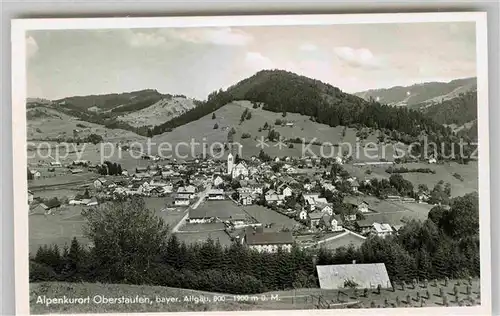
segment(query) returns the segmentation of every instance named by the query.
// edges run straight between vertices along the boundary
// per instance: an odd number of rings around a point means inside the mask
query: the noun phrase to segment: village
[[[133,171],[122,170],[118,164],[107,162],[101,165],[82,160],[46,163],[48,170],[65,179],[65,184],[51,188],[55,196],[48,198],[38,196],[36,183],[41,177],[40,172],[33,168],[29,170],[30,186],[28,201],[30,208],[30,234],[33,251],[48,240],[54,241],[62,247],[75,235],[85,242],[82,230],[85,221],[80,214],[83,209],[94,208],[120,198],[124,199],[140,196],[145,200],[147,208],[153,210],[169,224],[172,232],[182,241],[188,243],[202,243],[210,238],[226,246],[238,242],[258,251],[275,252],[280,248],[289,251],[294,243],[303,248],[325,247],[331,249],[352,245],[358,248],[370,234],[382,237],[394,234],[410,219],[425,220],[433,205],[425,203],[429,197],[424,191],[415,198],[391,195],[383,200],[360,191],[360,185],[370,185],[370,180],[362,180],[350,175],[341,167],[349,162],[340,156],[334,159],[278,157],[265,161],[255,155],[246,161],[230,153],[225,160],[206,159],[176,160],[163,161],[154,157],[144,157],[149,163],[147,167],[136,167]],[[83,176],[84,181],[69,181],[67,177]],[[59,190],[73,193],[58,197]],[[359,167],[351,163],[352,168]]]

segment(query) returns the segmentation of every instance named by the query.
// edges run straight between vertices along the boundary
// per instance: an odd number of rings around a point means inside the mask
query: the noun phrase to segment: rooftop
[[[345,288],[345,281],[350,280],[357,284],[357,288],[376,288],[379,284],[383,288],[389,288],[391,285],[389,277],[384,263],[373,263],[369,264],[355,264],[333,265],[322,265],[316,266],[319,281],[321,289],[340,289]]]
[[[294,240],[291,232],[256,232],[253,228],[249,227],[246,232],[246,243],[249,245],[261,245],[282,244],[293,244]]]

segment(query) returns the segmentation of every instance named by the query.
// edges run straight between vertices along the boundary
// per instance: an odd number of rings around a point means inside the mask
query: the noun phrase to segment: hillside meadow
[[[329,156],[334,157],[351,148],[351,152],[357,161],[379,160],[384,149],[387,160],[392,160],[395,153],[392,144],[381,146],[376,150],[364,152],[363,145],[369,142],[377,142],[378,132],[372,131],[363,142],[356,143],[356,129],[346,128],[344,136],[344,127],[340,126],[334,127],[311,121],[308,116],[288,112],[285,118],[279,113],[269,111],[258,108],[254,109],[249,101],[234,101],[220,108],[215,111],[215,120],[211,114],[189,123],[178,127],[168,132],[153,137],[152,141],[157,144],[164,142],[170,143],[174,148],[177,143],[188,143],[193,140],[201,145],[195,146],[194,154],[199,154],[203,152],[203,143],[207,144],[207,152],[213,143],[227,143],[227,136],[230,129],[235,128],[234,141],[242,144],[241,151],[243,156],[248,157],[258,154],[262,146],[259,147],[259,140],[268,136],[268,130],[259,130],[267,122],[269,126],[286,139],[305,138],[307,143],[312,142],[326,143],[322,151],[319,145],[308,146],[303,150],[301,144],[293,144],[293,149],[285,145],[280,148],[277,142],[265,142],[269,146],[264,146],[264,151],[272,157],[277,156],[281,157],[286,156],[299,157],[313,153],[319,156]],[[178,147],[180,155],[186,155],[191,154],[191,149],[184,145]],[[274,125],[277,119],[293,123],[293,127]],[[241,116],[247,108],[251,113],[251,118],[240,122]],[[244,133],[251,135],[247,138],[241,138]],[[334,145],[345,144],[339,147]],[[401,145],[403,151],[406,147]],[[218,128],[214,128],[217,123]]]
[[[447,162],[440,164],[414,163],[396,164],[394,168],[405,168],[409,169],[428,168],[435,171],[435,174],[431,173],[421,173],[413,172],[401,174],[404,178],[412,182],[416,189],[421,183],[427,185],[430,190],[441,180],[451,184],[451,197],[463,196],[468,193],[478,191],[478,165],[477,161],[472,161],[467,164],[460,164],[453,162]],[[389,178],[391,174],[386,172],[388,166],[356,166],[349,164],[342,166],[353,176],[355,176],[362,180],[376,178],[380,179]],[[460,175],[461,179],[454,176],[454,174]]]

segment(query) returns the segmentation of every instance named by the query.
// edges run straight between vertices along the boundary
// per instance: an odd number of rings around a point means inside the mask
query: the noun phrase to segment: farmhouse
[[[355,287],[359,289],[376,289],[379,284],[384,289],[393,287],[392,286],[384,263],[371,263],[369,264],[354,264],[332,265],[320,265],[316,266],[319,281],[321,289],[333,289],[337,290]]]
[[[71,169],[71,173],[74,174],[78,174],[83,172],[83,170],[81,169]]]
[[[50,162],[50,165],[54,167],[60,167],[62,166],[60,162],[58,161],[52,161],[54,162]]]
[[[223,200],[225,199],[224,190],[222,189],[212,189],[208,191],[208,200]]]
[[[343,231],[342,222],[342,218],[338,215],[333,215],[323,214],[320,223],[321,224],[328,230],[335,232]]]
[[[393,229],[392,228],[389,224],[385,223],[379,224],[381,223],[374,223],[372,224],[371,233],[380,237],[384,238],[392,234],[393,233]]]
[[[283,251],[290,252],[294,241],[293,237],[291,232],[263,232],[261,228],[257,229],[252,227],[247,227],[243,242],[251,249],[255,250],[259,252],[265,252],[272,253],[277,252],[280,247]]]

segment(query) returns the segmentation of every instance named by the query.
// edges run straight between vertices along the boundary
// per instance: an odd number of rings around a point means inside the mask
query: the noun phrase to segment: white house
[[[52,161],[54,162],[50,162],[50,165],[54,167],[60,167],[62,166],[60,162],[58,161]]]
[[[437,162],[436,158],[433,158],[433,157],[429,159],[428,162],[430,164],[436,164]]]
[[[214,178],[213,183],[214,187],[217,187],[223,184],[224,182],[224,180],[219,176],[218,176]]]
[[[246,166],[242,161],[232,168],[232,177],[234,178],[243,177],[247,177],[248,175],[248,169]]]
[[[368,202],[364,201],[362,201],[358,206],[358,210],[363,213],[365,213],[369,212],[369,206]]]
[[[371,233],[383,238],[384,238],[392,234],[393,230],[391,226],[389,224],[385,223],[383,223],[381,224],[376,222],[372,224],[372,227],[370,231]]]
[[[291,188],[288,186],[286,186],[286,187],[282,189],[282,194],[285,198],[286,197],[292,196],[293,192]]]
[[[174,205],[179,206],[188,206],[190,203],[190,199],[186,195],[180,194],[182,195],[177,194],[174,200]]]
[[[224,194],[224,190],[222,189],[210,189],[208,193],[208,200],[224,200],[225,198]]]
[[[324,206],[321,210],[320,210],[322,214],[328,214],[330,216],[334,215],[333,214],[333,208],[329,205]]]
[[[332,231],[337,232],[345,230],[342,226],[342,221],[340,216],[338,215],[332,215],[324,214],[321,220],[326,229]]]

